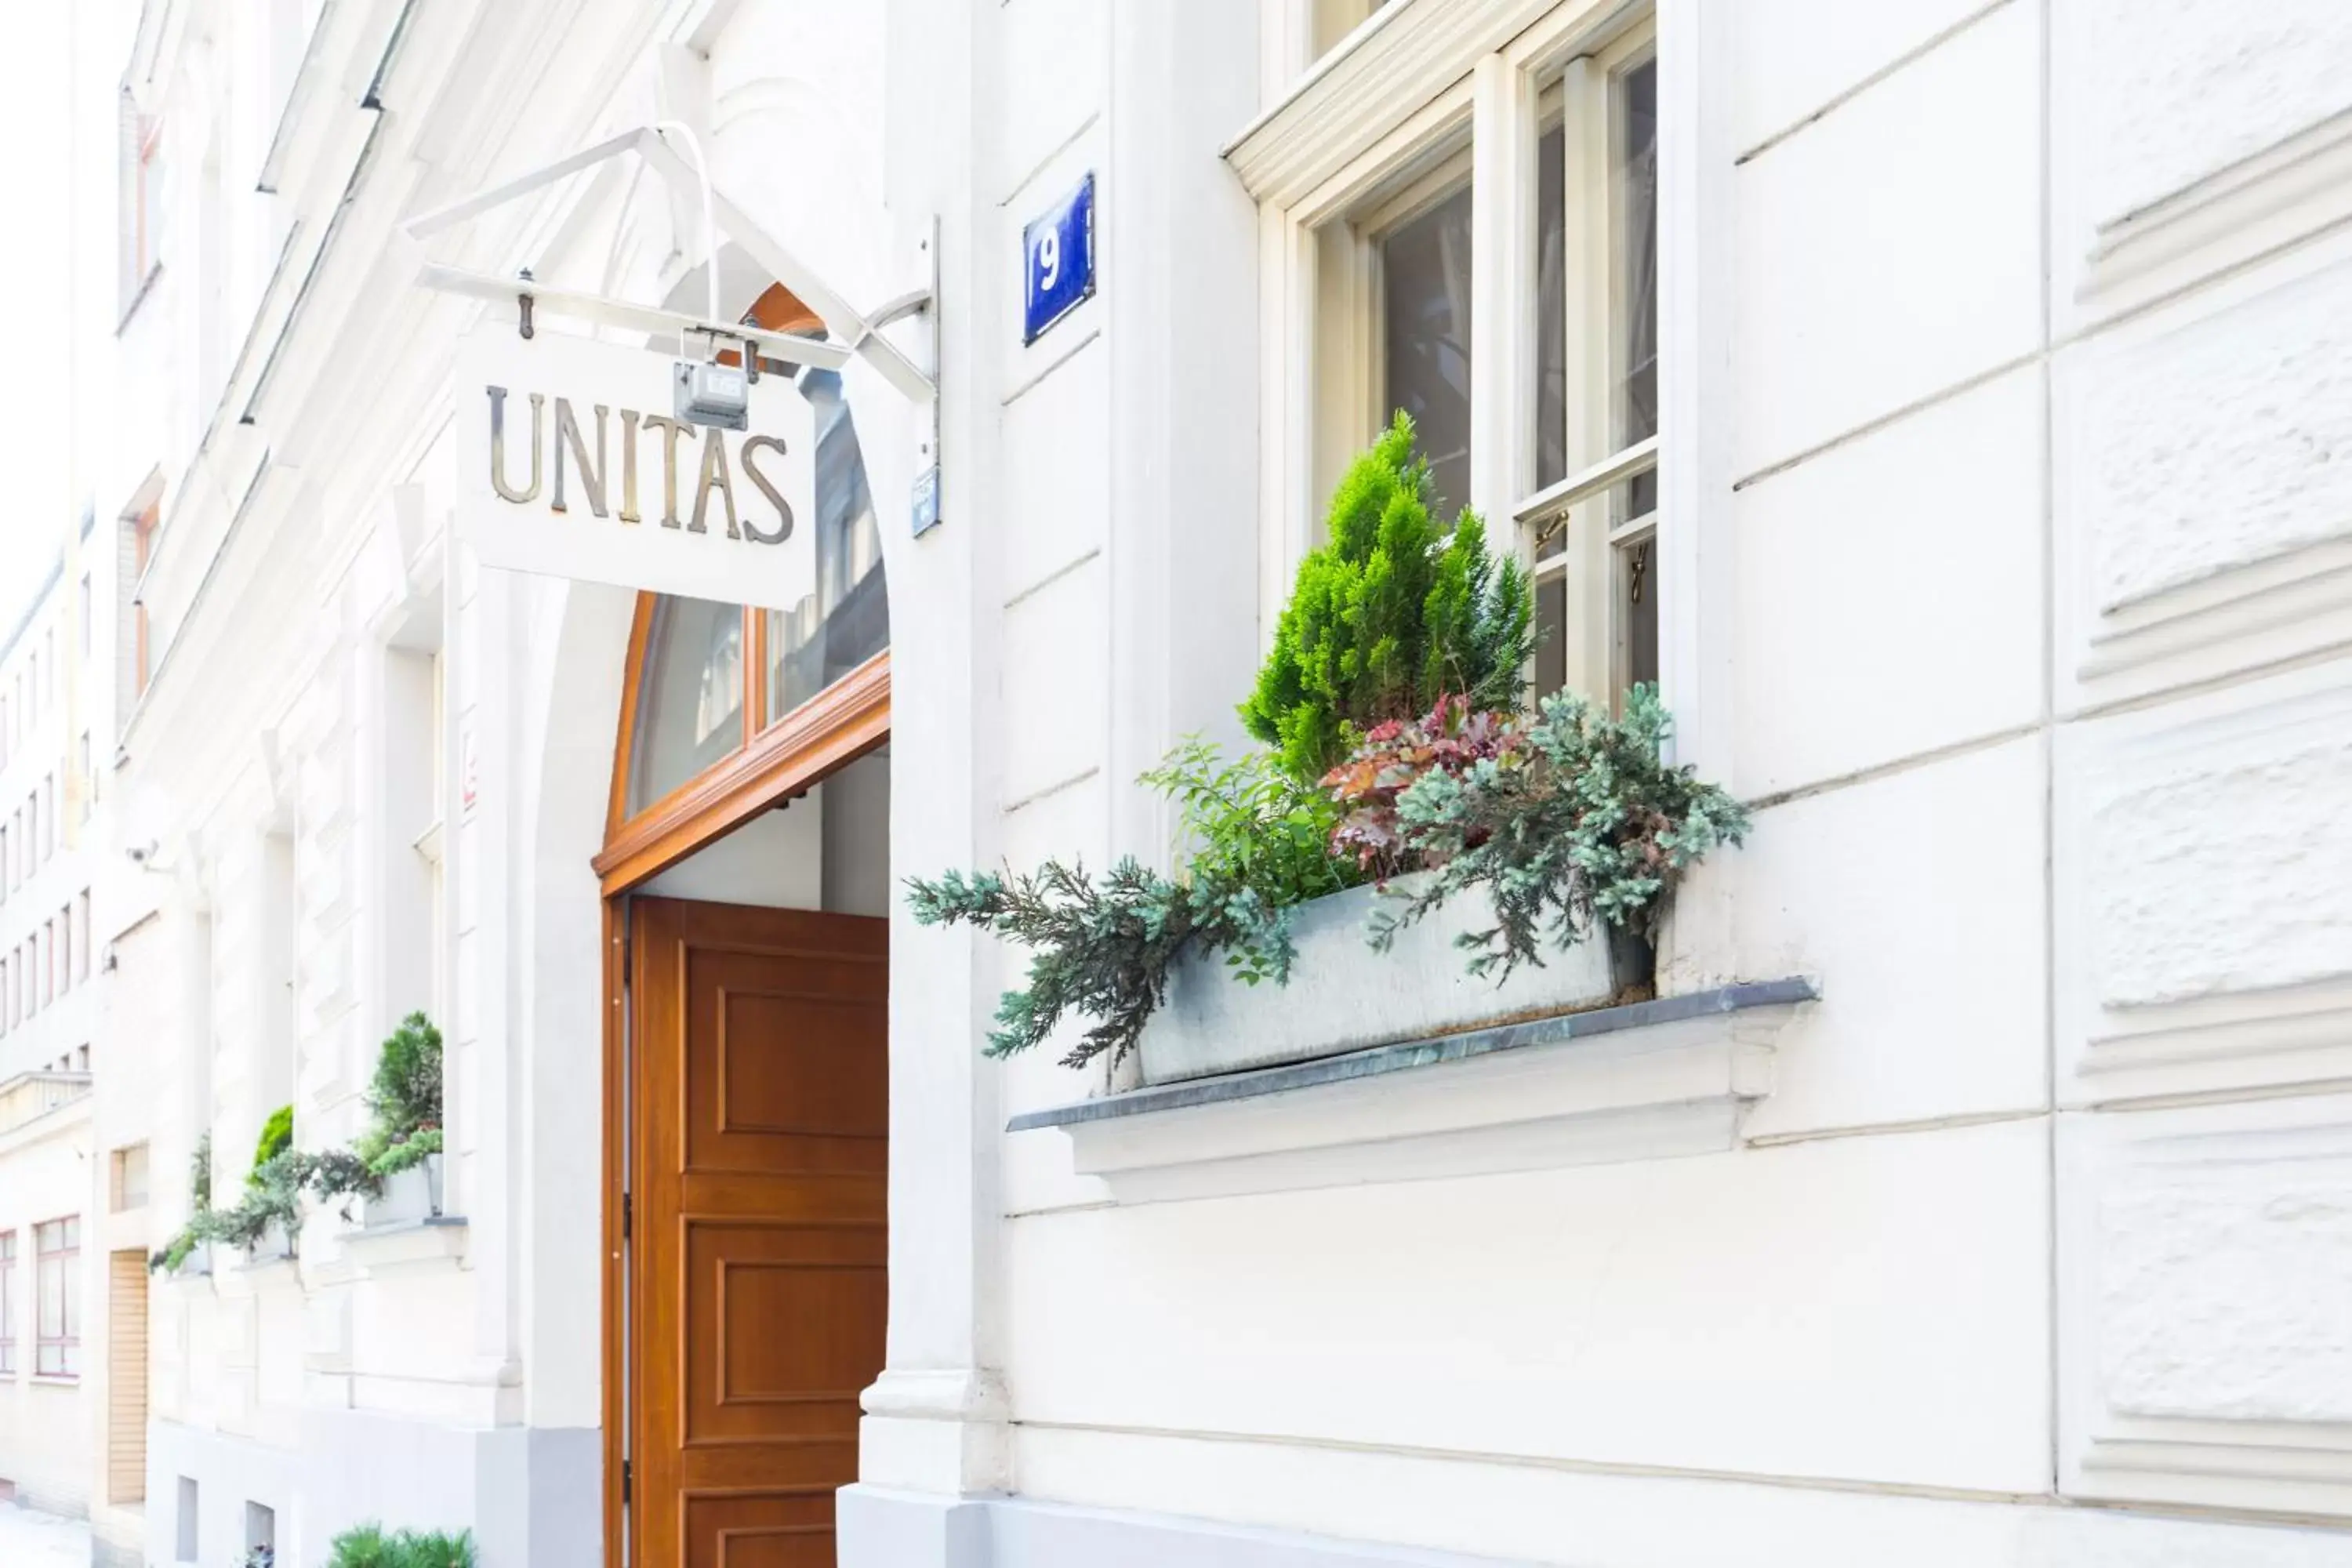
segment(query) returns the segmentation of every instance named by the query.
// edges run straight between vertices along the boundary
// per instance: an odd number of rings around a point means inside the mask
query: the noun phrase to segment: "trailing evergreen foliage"
[[[1331,847],[1339,810],[1325,793],[1299,783],[1261,752],[1230,762],[1198,738],[1188,740],[1143,779],[1180,807],[1181,879],[1170,879],[1124,858],[1098,883],[1080,866],[1051,861],[1027,876],[950,873],[935,881],[909,879],[910,902],[921,923],[968,923],[1013,940],[1031,950],[1027,983],[1003,994],[987,1051],[1000,1057],[1034,1047],[1072,1013],[1095,1020],[1063,1060],[1076,1067],[1108,1050],[1116,1061],[1133,1047],[1149,1017],[1164,1001],[1169,969],[1189,950],[1220,954],[1243,982],[1286,981],[1294,952],[1289,934],[1289,907],[1362,881],[1363,872]]]
[[[1544,944],[1564,949],[1591,934],[1596,921],[1651,938],[1664,898],[1682,871],[1720,843],[1740,843],[1749,825],[1747,811],[1723,791],[1662,760],[1670,721],[1653,688],[1629,690],[1621,719],[1573,694],[1548,697],[1535,718],[1475,712],[1457,699],[1412,724],[1382,726],[1326,782],[1351,809],[1337,837],[1382,862],[1432,873],[1421,888],[1375,921],[1373,945],[1385,949],[1398,931],[1453,898],[1481,889],[1491,898],[1496,926],[1460,936],[1475,975],[1540,962]]]
[[[256,1161],[236,1205],[217,1210],[212,1203],[210,1132],[201,1137],[191,1168],[191,1219],[149,1262],[152,1270],[175,1270],[204,1243],[216,1241],[240,1247],[253,1247],[278,1224],[290,1240],[299,1236],[304,1193],[322,1202],[343,1200],[343,1217],[350,1218],[349,1198],[381,1195],[385,1179],[442,1152],[442,1036],[423,1013],[412,1013],[384,1043],[367,1098],[372,1123],[351,1148],[308,1152],[292,1147],[292,1107],[280,1108],[268,1119],[257,1143]]]
[[[233,1208],[213,1211],[206,1238],[239,1247],[251,1247],[262,1242],[273,1224],[281,1227],[290,1241],[300,1229],[300,1194],[310,1173],[307,1156],[288,1148],[257,1165],[247,1179],[245,1192]]]
[[[1244,978],[1286,980],[1293,953],[1286,910],[1273,907],[1246,887],[1204,879],[1181,885],[1127,858],[1097,884],[1080,865],[1050,861],[1027,876],[950,872],[935,881],[909,879],[910,902],[918,921],[926,924],[968,923],[1011,939],[1031,949],[1026,987],[1003,994],[987,1054],[1005,1057],[1045,1041],[1066,1015],[1078,1014],[1095,1020],[1063,1058],[1064,1066],[1080,1066],[1107,1051],[1117,1060],[1132,1048],[1150,1014],[1163,1002],[1170,966],[1190,947],[1239,955]]]
[[[339,1211],[345,1219],[352,1218],[349,1198],[381,1196],[383,1180],[356,1152],[348,1149],[330,1149],[309,1155],[309,1190],[323,1203],[340,1199],[346,1200]]]
[[[148,1258],[151,1271],[173,1271],[183,1266],[197,1247],[211,1239],[215,1215],[212,1206],[212,1138],[209,1130],[200,1135],[191,1154],[189,1170],[191,1217],[187,1224]]]
[[[1414,451],[1413,426],[1401,411],[1389,429],[1350,466],[1332,497],[1325,543],[1302,560],[1272,648],[1240,713],[1251,736],[1276,749],[1282,763],[1297,780],[1311,783],[1342,760],[1364,731],[1383,721],[1423,713],[1448,693],[1465,694],[1475,708],[1515,708],[1524,687],[1523,670],[1534,649],[1531,586],[1514,557],[1490,555],[1480,519],[1465,510],[1447,531],[1430,514],[1429,467]]]

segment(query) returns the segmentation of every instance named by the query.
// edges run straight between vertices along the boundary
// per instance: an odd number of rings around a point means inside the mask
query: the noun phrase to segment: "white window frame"
[[[1383,259],[1386,241],[1399,230],[1465,186],[1475,187],[1475,151],[1471,139],[1466,94],[1429,134],[1417,139],[1410,156],[1371,183],[1338,192],[1345,201],[1310,231],[1315,269],[1313,360],[1307,373],[1312,405],[1313,445],[1309,454],[1310,512],[1305,521],[1304,542],[1314,543],[1320,531],[1319,502],[1329,495],[1348,460],[1388,424]]]
[[[80,1273],[82,1243],[80,1216],[75,1214],[31,1226],[35,1267],[33,1377],[39,1382],[77,1382],[81,1376],[83,1307]],[[46,1315],[52,1273],[57,1280],[57,1332],[50,1332]],[[43,1246],[44,1232],[58,1231],[61,1245],[54,1248]],[[44,1366],[44,1357],[53,1349],[57,1353],[55,1370]],[[63,1235],[68,1226],[73,1227],[70,1238]]]
[[[1732,6],[1724,0],[1397,0],[1301,74],[1295,9],[1265,32],[1269,106],[1226,147],[1226,157],[1260,205],[1260,377],[1267,437],[1261,458],[1260,635],[1269,640],[1298,561],[1319,531],[1331,409],[1350,419],[1377,376],[1372,331],[1355,333],[1362,370],[1327,403],[1336,373],[1317,320],[1324,309],[1318,232],[1360,216],[1416,166],[1467,134],[1474,173],[1473,466],[1469,501],[1495,528],[1530,508],[1538,514],[1587,484],[1598,492],[1654,464],[1660,491],[1653,563],[1659,599],[1659,685],[1676,720],[1675,758],[1725,775],[1730,769],[1730,279],[1734,274],[1728,110]],[[1659,433],[1649,449],[1606,455],[1624,461],[1535,494],[1537,157],[1545,95],[1580,53],[1604,51],[1646,25],[1658,57]],[[1534,532],[1519,527],[1516,545],[1532,566]]]
[[[1571,628],[1564,650],[1565,689],[1601,700],[1613,700],[1631,680],[1628,629],[1617,614],[1623,602],[1619,579],[1624,551],[1656,537],[1656,511],[1618,521],[1608,510],[1618,488],[1655,470],[1660,442],[1655,435],[1621,445],[1610,429],[1623,321],[1617,263],[1622,237],[1613,184],[1619,159],[1614,82],[1656,53],[1655,26],[1644,20],[1598,49],[1578,52],[1560,64],[1558,86],[1544,99],[1563,127],[1563,306],[1571,352],[1563,400],[1568,472],[1548,487],[1524,491],[1510,510],[1538,585],[1563,581]],[[1565,535],[1563,549],[1544,557],[1539,546],[1555,529]],[[1606,353],[1576,355],[1577,342],[1604,342]],[[1535,440],[1536,409],[1528,406],[1526,428]],[[1519,475],[1522,485],[1532,485],[1531,468]]]

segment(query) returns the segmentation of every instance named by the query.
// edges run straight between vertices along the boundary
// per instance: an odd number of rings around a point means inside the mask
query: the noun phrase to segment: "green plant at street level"
[[[258,1140],[253,1165],[255,1174],[273,1158],[291,1148],[293,1138],[293,1107],[289,1104],[275,1110],[266,1121]]]
[[[1302,560],[1272,648],[1240,713],[1251,736],[1276,749],[1283,765],[1302,783],[1312,783],[1342,760],[1368,729],[1424,712],[1447,693],[1465,694],[1475,708],[1507,710],[1517,707],[1534,646],[1532,591],[1527,574],[1507,552],[1498,561],[1488,552],[1482,521],[1465,510],[1448,531],[1431,517],[1429,467],[1414,451],[1413,426],[1401,411],[1387,432],[1352,463],[1333,494],[1324,543]]]
[[[407,1530],[387,1533],[379,1523],[369,1522],[341,1532],[330,1542],[328,1568],[477,1568],[477,1552],[470,1532],[424,1532]]]
[[[1163,1002],[1170,968],[1190,946],[1207,952],[1245,949],[1247,975],[1286,981],[1293,954],[1287,910],[1268,905],[1254,889],[1226,881],[1196,877],[1190,884],[1175,882],[1129,858],[1120,860],[1098,884],[1079,866],[1049,861],[1034,873],[1019,876],[949,872],[935,881],[909,879],[909,900],[918,921],[927,924],[967,923],[1017,942],[1032,950],[1026,987],[1003,994],[987,1054],[1003,1057],[1034,1047],[1047,1038],[1066,1014],[1076,1013],[1095,1020],[1062,1061],[1076,1068],[1108,1051],[1116,1061],[1133,1047],[1151,1013]]]
[[[1662,760],[1670,721],[1652,687],[1631,689],[1621,719],[1576,695],[1554,694],[1533,719],[1477,713],[1458,699],[1411,725],[1381,726],[1329,781],[1351,810],[1338,837],[1343,844],[1370,847],[1402,867],[1429,871],[1429,881],[1374,923],[1373,944],[1385,950],[1398,931],[1454,897],[1482,888],[1490,897],[1497,924],[1457,937],[1475,975],[1540,962],[1544,943],[1564,950],[1591,933],[1596,921],[1652,939],[1664,899],[1682,871],[1720,843],[1739,844],[1749,825],[1745,808],[1720,789]]]

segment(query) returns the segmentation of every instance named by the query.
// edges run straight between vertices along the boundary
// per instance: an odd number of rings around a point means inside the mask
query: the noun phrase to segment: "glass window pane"
[[[1313,56],[1318,58],[1335,47],[1352,30],[1391,0],[1313,0],[1311,24],[1310,48]]]
[[[888,608],[878,529],[855,424],[837,374],[814,371],[803,375],[802,388],[814,407],[818,441],[815,467],[815,595],[790,612],[769,611],[766,628],[767,707],[764,722],[773,722],[888,647]]]
[[[1538,208],[1537,310],[1538,380],[1535,443],[1537,488],[1552,485],[1566,477],[1567,311],[1565,269],[1565,128],[1557,125],[1539,139],[1538,164]],[[1560,548],[1560,536],[1555,533],[1545,553]]]
[[[1614,231],[1617,358],[1612,375],[1612,426],[1619,450],[1657,433],[1657,359],[1656,68],[1654,58],[1631,68],[1617,77],[1612,99],[1615,125]],[[1627,521],[1656,510],[1655,472],[1633,480],[1620,503],[1619,521]]]
[[[1384,303],[1385,407],[1407,412],[1417,426],[1420,450],[1429,462],[1438,506],[1448,516],[1467,502],[1470,468],[1470,353],[1472,269],[1472,192],[1466,185],[1390,233],[1381,244]]]
[[[655,605],[641,677],[627,805],[634,814],[741,747],[744,742],[742,616],[740,606],[665,596]]]
[[[1536,590],[1536,627],[1538,639],[1535,658],[1535,695],[1541,697],[1560,689],[1566,683],[1567,637],[1567,595],[1564,576],[1555,575],[1538,584]]]

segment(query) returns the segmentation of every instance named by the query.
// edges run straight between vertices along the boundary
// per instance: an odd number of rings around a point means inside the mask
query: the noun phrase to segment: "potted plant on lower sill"
[[[908,884],[915,915],[926,923],[971,922],[1021,942],[1032,954],[1027,986],[1004,994],[988,1048],[1002,1055],[1040,1045],[1072,1014],[1090,1019],[1064,1062],[1140,1050],[1147,1082],[1226,1072],[1649,995],[1655,928],[1679,873],[1720,842],[1739,842],[1747,816],[1724,793],[1661,760],[1668,719],[1648,688],[1628,692],[1622,719],[1572,696],[1553,696],[1530,715],[1519,708],[1533,644],[1529,583],[1513,560],[1490,558],[1475,513],[1441,531],[1429,518],[1429,476],[1403,416],[1351,468],[1336,491],[1324,546],[1307,555],[1242,720],[1266,749],[1227,763],[1194,742],[1146,779],[1181,805],[1190,856],[1172,879],[1123,860],[1101,881],[1054,861],[1027,875],[956,874]]]
[[[425,1128],[370,1162],[369,1169],[382,1183],[382,1194],[366,1200],[364,1224],[370,1227],[416,1223],[444,1215],[444,1159],[440,1130]]]
[[[149,1271],[184,1279],[210,1276],[213,1270],[213,1242],[218,1221],[212,1205],[212,1137],[208,1131],[199,1137],[190,1158],[190,1220],[149,1257]]]
[[[279,1107],[264,1122],[240,1204],[222,1215],[221,1238],[240,1250],[246,1268],[291,1258],[298,1244],[300,1218],[300,1194],[307,1173],[304,1163],[293,1151],[293,1108],[289,1105]]]
[[[1171,967],[1165,1005],[1139,1038],[1144,1080],[1163,1082],[1291,1061],[1522,1019],[1643,1000],[1654,994],[1654,920],[1674,875],[1706,847],[1744,831],[1744,816],[1724,796],[1659,760],[1667,719],[1648,689],[1635,689],[1618,720],[1572,697],[1553,697],[1528,717],[1476,710],[1454,698],[1419,720],[1379,725],[1321,782],[1343,812],[1331,841],[1369,866],[1412,868],[1400,875],[1297,907],[1290,928],[1296,952],[1288,984],[1271,994],[1196,953]]]
[[[424,1013],[412,1013],[384,1042],[367,1099],[372,1119],[370,1130],[354,1142],[352,1152],[363,1163],[373,1186],[363,1194],[363,1225],[368,1228],[420,1223],[444,1213],[443,1038]]]

